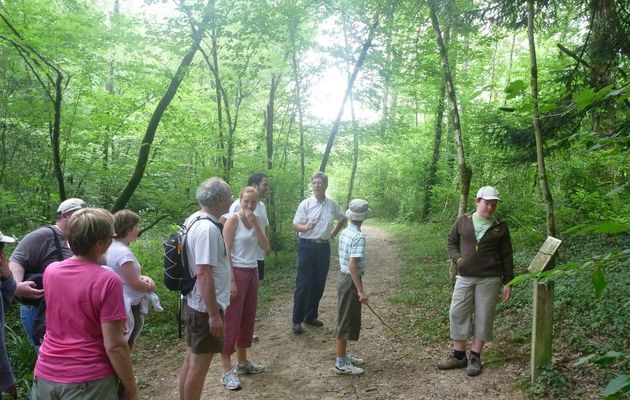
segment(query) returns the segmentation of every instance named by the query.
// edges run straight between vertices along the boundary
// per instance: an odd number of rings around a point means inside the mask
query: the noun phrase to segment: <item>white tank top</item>
[[[233,266],[243,268],[257,268],[258,250],[258,242],[254,228],[248,229],[244,225],[240,216],[237,216],[239,225],[236,230],[231,254]]]

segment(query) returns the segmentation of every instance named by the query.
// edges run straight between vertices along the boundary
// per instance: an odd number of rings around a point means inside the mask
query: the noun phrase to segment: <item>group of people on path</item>
[[[0,250],[0,272],[2,295],[0,319],[14,294],[22,299],[20,313],[25,332],[38,353],[31,398],[137,399],[137,390],[129,353],[141,330],[148,303],[160,310],[153,279],[141,274],[141,267],[128,246],[138,237],[139,216],[128,209],[112,215],[104,209],[90,208],[80,199],[68,199],[59,205],[56,225],[41,228],[27,235],[15,249],[8,263]],[[269,187],[269,177],[254,173],[234,203],[229,185],[218,177],[211,178],[198,185],[196,196],[200,209],[188,217],[184,223],[187,264],[195,281],[193,288],[184,298],[183,320],[186,326],[186,354],[179,376],[180,399],[200,399],[213,354],[220,353],[222,371],[220,382],[229,390],[241,389],[239,375],[264,373],[265,366],[249,360],[247,350],[252,346],[259,285],[264,273],[264,256],[270,252],[266,208],[262,201]],[[339,235],[340,274],[337,286],[338,301],[335,373],[347,375],[362,375],[364,360],[347,353],[347,341],[358,341],[361,328],[361,306],[369,301],[362,280],[366,267],[366,240],[360,228],[371,212],[367,200],[353,199],[345,212],[326,193],[329,178],[320,171],[311,177],[312,196],[300,202],[293,220],[293,229],[298,233],[297,266],[291,331],[297,335],[304,333],[303,323],[317,328],[323,326],[318,310],[330,265],[330,241]],[[448,358],[438,363],[438,369],[466,368],[468,376],[481,374],[481,354],[484,343],[492,339],[493,324],[498,295],[502,289],[505,302],[510,298],[511,290],[506,284],[513,278],[512,248],[507,224],[493,218],[500,195],[495,188],[487,186],[477,192],[476,212],[461,216],[455,223],[448,237],[448,253],[458,270],[449,313],[453,349]],[[15,380],[3,367],[0,377],[0,389],[15,393]],[[43,343],[36,329],[42,312],[42,303],[47,323]],[[0,334],[0,367],[5,361],[4,322]],[[472,336],[472,348],[467,358],[465,345]],[[15,240],[0,234],[0,245]],[[236,364],[232,363],[232,354],[236,352]]]

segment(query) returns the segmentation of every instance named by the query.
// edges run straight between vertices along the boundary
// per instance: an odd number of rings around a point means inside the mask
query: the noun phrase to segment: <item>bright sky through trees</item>
[[[342,43],[341,33],[332,25],[332,20],[321,24],[317,36],[318,48],[313,48],[307,53],[305,61],[309,67],[319,64],[323,60],[323,64],[319,74],[312,77],[312,84],[306,97],[307,114],[324,123],[333,121],[337,116],[347,86],[347,77],[344,71],[346,66],[340,64],[339,60],[332,57],[324,49],[330,48],[334,44]],[[126,0],[120,2],[120,12],[125,13],[131,13],[139,16],[143,15],[155,23],[161,20],[165,21],[167,16],[177,13],[176,4],[171,1],[148,3],[143,0]],[[354,103],[355,116],[360,122],[375,122],[379,117],[379,113],[371,110],[355,98]],[[114,0],[103,1],[102,6],[105,12],[112,12],[114,5]],[[351,120],[349,102],[347,102],[342,120],[347,121]],[[360,87],[362,77],[359,73],[355,87]]]

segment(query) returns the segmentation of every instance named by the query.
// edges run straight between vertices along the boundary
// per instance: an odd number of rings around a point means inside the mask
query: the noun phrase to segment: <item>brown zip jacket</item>
[[[492,277],[497,276],[502,278],[502,282],[505,284],[514,278],[513,257],[511,240],[508,225],[503,221],[497,221],[489,228],[478,243],[475,236],[471,213],[467,213],[456,220],[448,236],[448,253],[451,260],[456,263],[459,275],[473,277]]]

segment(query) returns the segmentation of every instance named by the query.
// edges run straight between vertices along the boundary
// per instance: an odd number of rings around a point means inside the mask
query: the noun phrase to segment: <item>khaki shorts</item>
[[[35,376],[32,390],[34,399],[66,399],[103,400],[118,400],[118,381],[114,375],[100,380],[76,383],[59,383],[48,381]]]
[[[466,277],[457,275],[449,313],[450,325],[450,335],[453,340],[466,340],[472,336],[483,341],[493,340],[493,327],[496,307],[502,286],[501,277]]]
[[[340,339],[351,340],[355,341],[359,339],[361,327],[361,304],[358,298],[358,293],[350,274],[340,273],[337,287],[338,293],[338,313],[336,333],[336,337]]]
[[[208,313],[199,312],[191,308],[187,305],[184,305],[183,319],[186,325],[186,343],[193,354],[221,353],[223,349],[223,335],[216,337],[211,335],[209,324],[209,317]],[[221,318],[223,318],[223,312],[220,311]]]

